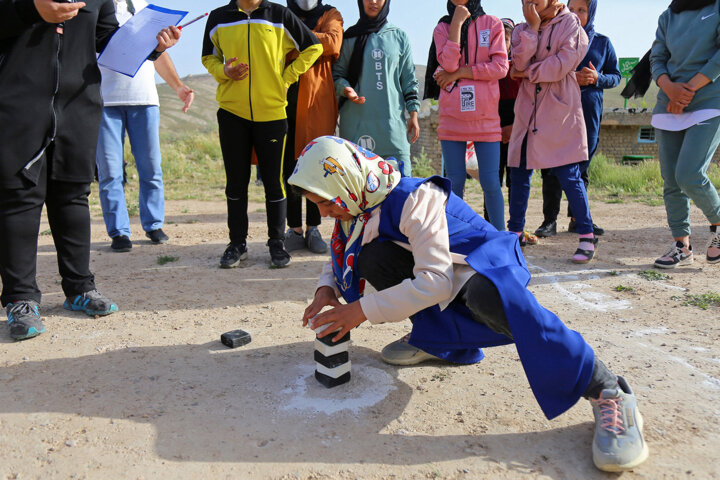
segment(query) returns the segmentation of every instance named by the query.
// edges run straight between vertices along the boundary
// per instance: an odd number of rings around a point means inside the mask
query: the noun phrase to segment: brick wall
[[[600,139],[598,147],[598,152],[620,163],[624,155],[652,155],[657,161],[658,157],[658,147],[657,143],[638,143],[638,137],[640,126],[626,125],[607,125],[603,123],[601,126]],[[715,153],[713,162],[720,163],[720,148]]]
[[[425,105],[419,115],[419,122],[421,131],[419,139],[416,143],[411,145],[411,157],[419,157],[424,149],[425,154],[430,160],[432,166],[436,173],[440,173],[442,159],[441,146],[437,136],[437,131],[439,116],[437,106],[429,106]]]

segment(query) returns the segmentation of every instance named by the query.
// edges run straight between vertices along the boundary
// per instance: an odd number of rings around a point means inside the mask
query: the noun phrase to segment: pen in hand
[[[179,26],[178,28],[181,30],[186,27],[200,20],[209,15],[209,13],[204,13],[206,14],[201,15],[194,19],[184,24]]]

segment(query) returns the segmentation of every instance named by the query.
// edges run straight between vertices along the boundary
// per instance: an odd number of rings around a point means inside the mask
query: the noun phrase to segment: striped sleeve
[[[218,23],[217,18],[212,12],[209,17],[205,29],[205,33],[203,38],[202,57],[202,63],[208,71],[219,83],[223,83],[229,80],[224,71],[224,65],[225,61],[223,53],[218,43],[217,29]]]

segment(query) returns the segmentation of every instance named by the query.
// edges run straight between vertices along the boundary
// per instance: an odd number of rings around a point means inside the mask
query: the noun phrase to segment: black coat
[[[44,22],[35,8],[32,0],[0,0],[0,188],[23,188],[35,182],[44,157],[33,163],[33,159],[50,143],[51,178],[62,181],[90,183],[94,177],[97,140],[102,111],[102,102],[100,90],[101,75],[96,62],[96,53],[102,50],[118,27],[113,0],[84,0],[86,4],[75,18],[65,23],[63,35],[58,33],[58,26]]]

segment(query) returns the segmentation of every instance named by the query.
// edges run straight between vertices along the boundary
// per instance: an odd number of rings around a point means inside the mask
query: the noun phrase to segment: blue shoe
[[[29,300],[21,300],[14,303],[7,304],[8,325],[10,329],[10,337],[16,340],[23,340],[37,336],[45,332],[45,328],[41,320],[39,313],[39,305],[35,301]]]
[[[603,390],[599,398],[590,400],[592,405],[595,418],[595,432],[592,446],[594,463],[598,469],[609,472],[619,472],[631,470],[643,463],[648,458],[649,450],[643,438],[643,420],[638,410],[636,398],[627,383],[622,377],[618,377],[618,388]]]
[[[111,314],[119,310],[118,308],[112,301],[105,297],[96,290],[92,290],[73,297],[67,297],[64,303],[64,308],[68,310],[77,311],[81,311],[91,316],[103,316]]]

